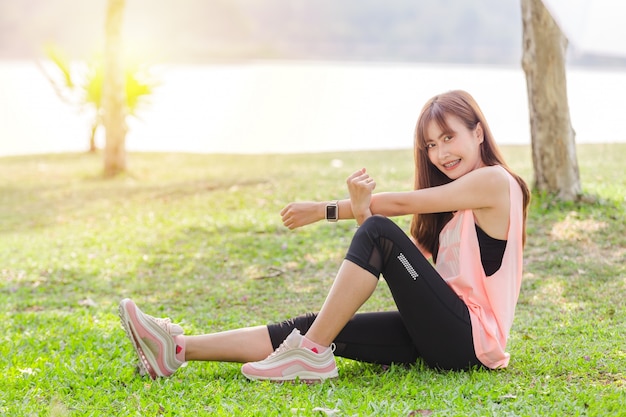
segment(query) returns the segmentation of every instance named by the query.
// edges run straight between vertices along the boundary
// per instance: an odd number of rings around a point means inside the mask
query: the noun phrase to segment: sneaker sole
[[[119,315],[122,326],[131,342],[136,353],[140,361],[137,363],[138,371],[141,376],[145,375],[149,375],[151,379],[155,380],[157,376],[155,371],[152,368],[147,360],[143,351],[139,345],[137,339],[131,329],[128,323],[124,306],[120,303],[119,310]]]
[[[247,378],[251,380],[265,380],[278,383],[283,382],[294,382],[298,381],[309,384],[321,383],[327,379],[333,379],[339,377],[336,367],[333,371],[323,374],[316,372],[304,371],[300,371],[287,375],[271,377],[269,376],[260,376],[249,374],[242,369],[242,374]]]
[[[127,306],[131,305],[134,310],[136,306],[132,300],[126,299],[120,303],[119,310],[119,314],[122,325],[128,336],[139,358],[139,364],[140,376],[142,372],[149,375],[151,379],[155,380],[158,377],[166,377],[171,375],[171,373],[165,373],[158,367],[153,367],[150,363],[158,363],[158,361],[144,343],[140,337],[138,337],[138,332],[130,318],[130,314]],[[157,340],[163,344],[171,343],[171,341],[161,339],[157,337]],[[137,315],[136,319],[139,323],[142,320]],[[169,347],[175,349],[174,345]]]
[[[331,376],[323,378],[317,376],[313,376],[308,378],[305,376],[298,376],[294,378],[285,379],[285,377],[279,378],[262,378],[248,375],[244,374],[246,378],[252,381],[268,381],[274,383],[303,383],[309,385],[320,384],[327,380],[334,379],[338,377],[338,375]]]

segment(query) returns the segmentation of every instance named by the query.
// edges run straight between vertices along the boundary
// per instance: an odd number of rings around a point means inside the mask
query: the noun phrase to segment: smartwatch
[[[334,201],[329,203],[326,205],[325,213],[325,217],[328,222],[337,222],[338,220],[338,201]]]

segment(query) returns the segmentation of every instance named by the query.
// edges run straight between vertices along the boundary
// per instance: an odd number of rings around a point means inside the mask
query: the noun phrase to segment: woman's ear
[[[484,134],[482,126],[480,122],[478,122],[474,131],[475,133],[476,138],[480,141],[478,142],[481,143],[484,141]]]

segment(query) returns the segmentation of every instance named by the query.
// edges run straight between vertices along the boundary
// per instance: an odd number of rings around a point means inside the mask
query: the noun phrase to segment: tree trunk
[[[571,124],[567,95],[565,64],[567,45],[567,40],[544,5],[541,0],[522,0],[523,38],[523,54],[522,65],[526,75],[531,132],[532,153],[534,170],[534,189],[551,194],[564,201],[573,201],[580,197],[581,189],[575,143],[575,133]]]
[[[90,131],[89,147],[88,152],[91,153],[96,153],[97,151],[97,147],[95,141],[95,137],[97,130],[98,126],[98,122],[97,121],[92,124]]]
[[[108,177],[114,176],[126,170],[126,161],[125,138],[127,129],[126,120],[125,80],[121,58],[121,35],[123,14],[126,0],[107,0],[107,13],[105,27],[106,39],[104,55],[103,82],[103,100],[102,104],[103,112],[103,122],[106,133],[104,159],[104,175]]]

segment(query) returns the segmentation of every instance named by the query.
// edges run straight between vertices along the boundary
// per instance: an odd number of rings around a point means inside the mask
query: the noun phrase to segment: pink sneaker
[[[244,364],[241,370],[244,376],[252,380],[289,381],[298,380],[309,383],[316,382],[331,378],[336,378],[338,374],[333,353],[335,345],[321,353],[317,353],[307,348],[302,347],[303,338],[298,329],[294,329],[292,332],[278,348],[264,360]]]
[[[137,353],[140,360],[139,364],[140,374],[147,374],[153,379],[172,375],[184,362],[184,341],[182,337],[183,330],[179,325],[171,323],[170,318],[156,318],[143,313],[130,298],[120,301],[119,312],[122,324]]]

